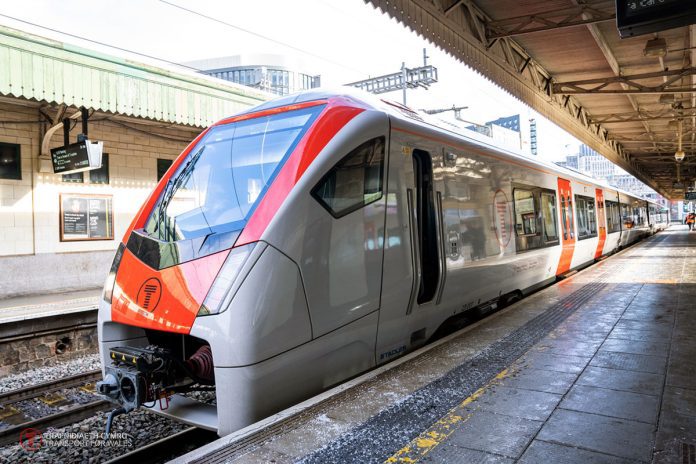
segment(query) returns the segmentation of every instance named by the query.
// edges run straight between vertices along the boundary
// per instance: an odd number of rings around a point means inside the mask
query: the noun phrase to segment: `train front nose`
[[[235,351],[231,343],[238,343],[240,353],[254,344],[246,340],[257,332],[238,330],[239,318],[226,311],[246,274],[268,245],[261,241],[263,232],[272,219],[274,209],[265,204],[275,205],[284,198],[272,189],[297,176],[290,171],[283,178],[284,164],[299,170],[301,153],[298,144],[328,104],[324,99],[231,118],[209,128],[176,160],[134,220],[120,248],[106,284],[99,315],[100,350],[106,379],[99,385],[103,394],[121,404],[124,409],[132,409],[156,399],[212,382],[217,375],[217,362]],[[277,258],[265,257],[283,262],[284,273],[280,282],[285,282],[289,271],[295,274],[293,293],[304,302],[292,311],[302,316],[301,340],[306,341],[310,335],[307,311],[301,286],[299,274],[294,264],[284,262],[281,252]],[[233,306],[248,315],[252,330],[258,326],[250,301],[259,294],[255,289],[244,301]],[[268,320],[278,320],[272,312],[278,305],[268,308]],[[268,298],[263,299],[255,305],[265,304]]]
[[[104,368],[104,379],[96,385],[100,393],[118,404],[127,412],[142,406],[168,399],[172,394],[195,390],[202,385],[213,385],[215,381],[211,346],[206,341],[189,335],[196,318],[217,314],[223,308],[236,281],[241,276],[246,260],[256,247],[255,243],[221,251],[193,260],[160,269],[154,268],[152,255],[147,255],[149,249],[140,236],[136,247],[130,239],[127,246],[120,246],[106,282],[100,313],[100,347]]]

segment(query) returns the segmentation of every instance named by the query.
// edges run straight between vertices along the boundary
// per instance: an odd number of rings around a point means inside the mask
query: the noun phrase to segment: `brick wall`
[[[34,252],[33,242],[32,193],[32,174],[33,170],[32,153],[38,153],[39,135],[39,123],[27,123],[22,121],[39,121],[39,115],[36,107],[4,103],[0,102],[0,142],[15,144],[19,144],[21,152],[21,180],[14,180],[0,179],[0,255],[30,254]]]

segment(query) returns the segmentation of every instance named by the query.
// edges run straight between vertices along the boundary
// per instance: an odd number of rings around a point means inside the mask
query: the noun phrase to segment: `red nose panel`
[[[224,251],[158,271],[152,269],[136,258],[129,250],[125,250],[116,280],[112,303],[112,321],[145,328],[185,334],[189,333],[198,311],[226,258],[230,250]]]

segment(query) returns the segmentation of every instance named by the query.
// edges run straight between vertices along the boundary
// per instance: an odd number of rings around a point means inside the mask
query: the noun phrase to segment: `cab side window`
[[[384,172],[385,137],[377,137],[362,144],[353,150],[333,167],[319,182],[312,190],[312,196],[335,218],[339,218],[382,198],[382,192]]]

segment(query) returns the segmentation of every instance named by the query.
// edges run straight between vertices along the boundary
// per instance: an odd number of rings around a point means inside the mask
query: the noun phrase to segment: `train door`
[[[573,213],[572,190],[569,180],[558,178],[558,191],[560,199],[560,213],[562,230],[561,239],[562,249],[558,267],[556,273],[557,276],[562,274],[570,270],[575,244],[575,233]]]
[[[443,272],[441,268],[439,247],[439,201],[439,197],[436,198],[433,179],[433,172],[431,156],[427,151],[415,149],[412,154],[414,181],[412,188],[407,188],[407,196],[414,268],[414,276],[408,313],[412,311],[414,307],[426,304],[434,300],[438,290]]]
[[[604,246],[606,239],[607,232],[606,227],[606,223],[605,206],[603,190],[601,189],[596,189],[596,206],[598,227],[598,231],[599,239],[597,247],[594,258],[597,259],[602,256]]]

